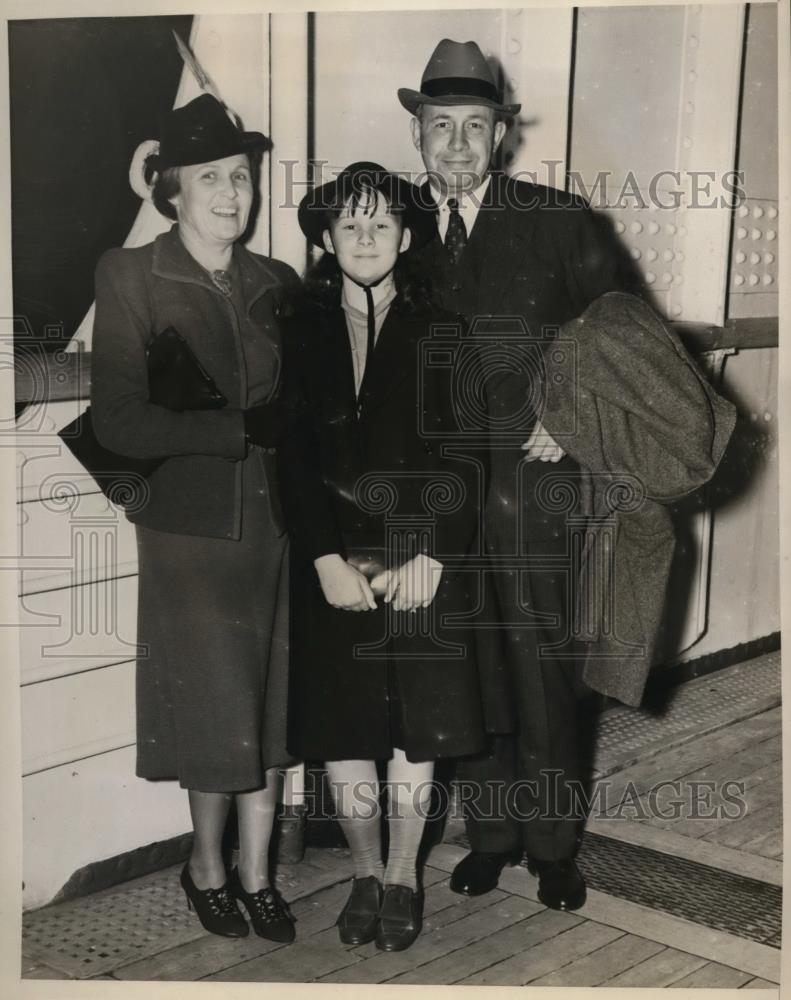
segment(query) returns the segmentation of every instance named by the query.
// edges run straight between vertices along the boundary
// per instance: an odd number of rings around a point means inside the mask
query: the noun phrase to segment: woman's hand
[[[338,553],[321,556],[314,563],[325,598],[330,605],[338,609],[353,611],[375,610],[377,606],[373,592],[365,576],[350,565]]]
[[[428,607],[435,597],[440,581],[443,566],[439,561],[421,553],[405,563],[396,570],[392,571],[384,598],[384,602],[391,603],[395,611],[413,611],[420,607]]]
[[[526,453],[527,461],[559,462],[567,453],[554,441],[538,419],[527,441],[521,447]]]

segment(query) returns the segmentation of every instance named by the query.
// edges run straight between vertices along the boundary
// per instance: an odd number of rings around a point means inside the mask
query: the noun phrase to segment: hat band
[[[490,82],[482,79],[463,77],[441,77],[421,82],[421,93],[429,97],[454,96],[468,96],[488,99],[496,103],[499,101],[499,95],[495,86]]]

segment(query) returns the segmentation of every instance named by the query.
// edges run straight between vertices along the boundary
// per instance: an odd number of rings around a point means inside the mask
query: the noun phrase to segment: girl
[[[409,271],[409,248],[432,236],[435,218],[420,208],[417,189],[374,163],[356,163],[306,197],[298,208],[301,229],[326,254],[306,277],[306,294],[286,334],[285,371],[306,404],[299,428],[280,449],[284,509],[294,548],[288,747],[299,758],[325,760],[339,820],[356,864],[351,894],[337,922],[342,942],[356,945],[374,939],[381,950],[406,949],[420,933],[423,901],[416,865],[436,759],[478,752],[484,740],[478,679],[469,633],[444,624],[444,616],[471,608],[475,579],[458,571],[478,524],[478,485],[473,462],[443,458],[441,438],[454,433],[449,367],[421,365],[421,343],[432,335],[432,323],[454,321],[432,308],[424,287]],[[376,760],[387,759],[389,851],[385,868],[382,863]]]

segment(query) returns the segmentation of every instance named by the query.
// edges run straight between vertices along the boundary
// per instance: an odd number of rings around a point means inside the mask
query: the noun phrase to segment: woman
[[[149,779],[177,778],[187,791],[194,828],[194,846],[180,878],[189,902],[208,931],[230,937],[246,936],[249,928],[235,900],[244,903],[256,934],[281,941],[294,940],[293,919],[269,881],[267,856],[276,802],[277,768],[289,762],[284,729],[287,641],[287,544],[277,497],[275,450],[280,430],[278,392],[281,349],[277,316],[282,289],[297,278],[286,264],[250,253],[239,242],[248,226],[255,189],[255,156],[268,144],[263,134],[238,130],[216,98],[205,94],[162,118],[159,147],[143,163],[154,206],[177,224],[148,246],[107,251],[97,266],[91,402],[95,431],[102,445],[124,456],[164,459],[148,479],[146,501],[126,513],[136,526],[139,567],[139,642],[147,652],[137,662],[137,775]],[[175,412],[150,403],[146,354],[151,337],[175,329],[228,401],[222,409]],[[221,839],[232,798],[238,815],[240,849],[238,866],[228,879],[221,852]]]
[[[294,552],[288,748],[297,756],[325,760],[339,820],[356,864],[351,894],[338,920],[341,941],[355,945],[374,939],[381,950],[406,949],[420,933],[423,901],[416,863],[437,758],[477,752],[483,743],[479,686],[468,633],[443,624],[446,613],[471,608],[473,579],[442,563],[465,555],[478,519],[474,464],[442,457],[441,440],[454,432],[448,367],[420,367],[421,340],[430,337],[433,321],[454,319],[436,312],[408,267],[407,248],[429,236],[434,218],[420,211],[415,189],[374,163],[358,163],[302,200],[298,216],[304,234],[326,254],[306,279],[307,298],[289,326],[287,366],[307,404],[303,421],[281,448],[281,481]],[[390,805],[388,865],[382,865],[376,760],[386,759]]]

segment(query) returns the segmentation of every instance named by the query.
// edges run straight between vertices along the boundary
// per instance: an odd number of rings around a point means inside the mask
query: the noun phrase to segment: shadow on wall
[[[132,153],[141,140],[156,136],[158,113],[173,106],[183,66],[170,29],[188,39],[193,17],[156,17],[71,18],[12,21],[9,26],[13,287],[15,316],[26,316],[36,340],[43,341],[46,326],[63,328],[61,337],[45,342],[48,350],[70,340],[93,301],[93,276],[96,263],[103,250],[124,243],[141,204],[128,185],[128,172]]]

